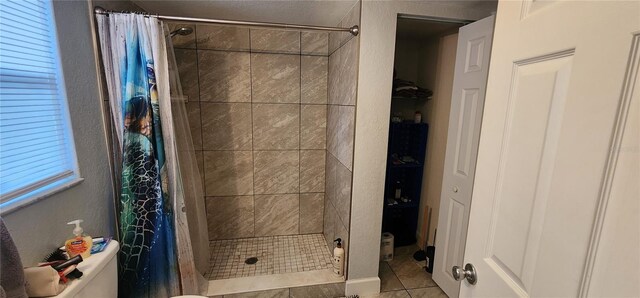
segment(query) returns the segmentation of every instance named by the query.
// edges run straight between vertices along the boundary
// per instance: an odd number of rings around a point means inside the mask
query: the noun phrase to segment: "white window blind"
[[[56,187],[77,177],[77,165],[66,100],[66,96],[58,52],[58,46],[53,16],[51,0],[0,0],[0,207]]]

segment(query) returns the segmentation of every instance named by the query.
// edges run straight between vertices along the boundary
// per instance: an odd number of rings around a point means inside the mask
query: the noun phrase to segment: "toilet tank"
[[[55,297],[81,298],[88,297],[102,297],[106,298],[117,297],[118,288],[117,263],[117,259],[116,255],[119,249],[119,242],[112,240],[105,249],[104,251],[93,255],[79,264],[77,269],[84,273],[80,279],[73,280],[69,283],[64,291]]]

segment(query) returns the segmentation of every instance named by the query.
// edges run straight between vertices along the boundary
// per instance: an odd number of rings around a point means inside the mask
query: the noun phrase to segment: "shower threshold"
[[[242,293],[271,290],[276,289],[291,288],[327,284],[344,283],[344,278],[333,273],[333,269],[318,270],[279,274],[264,275],[215,280],[209,280],[208,287],[207,296],[218,296]]]
[[[205,276],[209,281],[208,294],[210,296],[293,287],[342,282],[344,278],[334,274],[329,249],[322,234],[307,234],[305,235],[271,236],[226,240],[210,241],[210,268]]]

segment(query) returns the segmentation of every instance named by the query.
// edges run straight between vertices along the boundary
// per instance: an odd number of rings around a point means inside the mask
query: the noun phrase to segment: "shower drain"
[[[258,258],[256,257],[250,257],[245,260],[245,264],[256,264],[258,262]]]

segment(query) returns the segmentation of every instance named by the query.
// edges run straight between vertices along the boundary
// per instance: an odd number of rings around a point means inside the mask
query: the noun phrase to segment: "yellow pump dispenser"
[[[83,230],[80,224],[84,221],[80,219],[66,223],[70,225],[76,224],[73,230],[75,237],[70,239],[65,242],[65,247],[68,254],[70,258],[74,257],[77,255],[81,255],[83,259],[90,257],[91,250],[93,242],[91,236],[84,234],[83,236]]]

